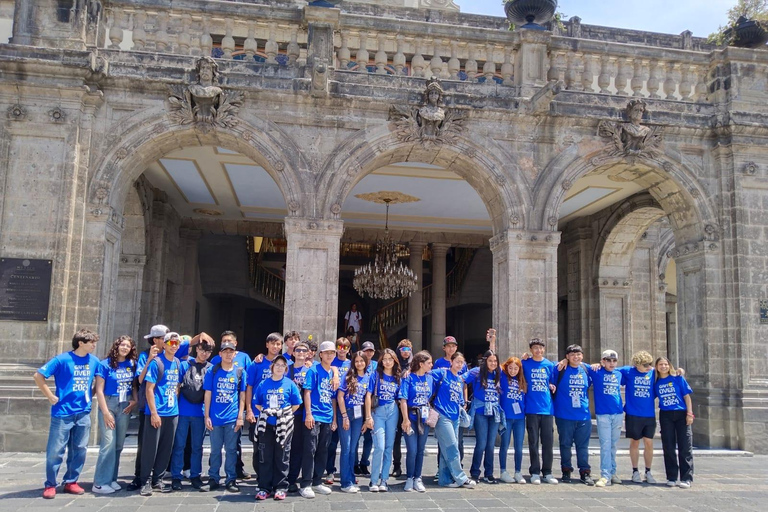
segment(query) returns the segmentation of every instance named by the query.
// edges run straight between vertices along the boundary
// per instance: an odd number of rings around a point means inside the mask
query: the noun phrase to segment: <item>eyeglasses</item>
[[[287,365],[280,363],[278,364],[273,365],[273,368],[283,368],[281,369],[287,368]]]
[[[300,348],[298,349],[294,349],[294,353],[306,353],[309,351],[306,349]]]
[[[180,341],[177,339],[173,339],[166,341],[165,344],[171,346],[178,346],[180,345]]]

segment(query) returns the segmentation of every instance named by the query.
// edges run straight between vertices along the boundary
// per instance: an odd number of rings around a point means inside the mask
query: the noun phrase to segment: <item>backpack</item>
[[[139,411],[142,412],[146,409],[146,377],[145,380],[141,383],[138,396],[139,400]],[[159,354],[152,360],[156,362],[158,367],[157,382],[161,381],[163,379],[165,370],[164,364]],[[173,362],[177,364],[178,368],[182,364],[178,358],[174,357]],[[147,367],[151,362],[152,361],[147,361]],[[150,351],[146,351],[147,353]]]
[[[185,373],[180,386],[180,392],[188,402],[195,404],[201,404],[204,402],[205,392],[203,388],[203,383],[205,374],[213,365],[207,361],[204,363],[191,363]]]

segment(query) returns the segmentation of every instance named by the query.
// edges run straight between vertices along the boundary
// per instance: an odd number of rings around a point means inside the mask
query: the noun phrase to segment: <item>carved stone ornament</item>
[[[205,133],[216,126],[230,128],[237,126],[239,122],[237,115],[244,101],[244,94],[240,91],[224,90],[217,85],[219,76],[217,63],[211,57],[203,57],[198,59],[196,68],[198,76],[197,83],[185,86],[179,85],[169,86],[171,94],[169,98],[170,107],[169,116],[172,121],[180,125],[194,125]]]
[[[66,115],[64,111],[59,107],[55,107],[55,108],[49,111],[48,114],[52,122],[57,123],[63,123],[66,119]]]
[[[288,207],[291,212],[295,212],[299,210],[300,206],[299,202],[294,200],[293,200],[288,203]]]
[[[549,217],[548,221],[550,226],[554,227],[555,226],[558,224],[558,218],[554,216],[550,217]]]
[[[395,105],[390,106],[389,115],[390,127],[400,142],[417,142],[426,148],[442,144],[455,144],[462,130],[467,117],[467,112],[453,108],[445,108],[443,102],[444,92],[437,78],[433,77],[428,80],[423,96],[422,106],[418,107]]]
[[[619,123],[608,121],[601,121],[598,126],[598,134],[602,137],[610,140],[610,144],[606,151],[610,156],[639,156],[654,157],[660,155],[660,147],[662,140],[662,128],[645,126],[641,124],[643,115],[646,111],[646,103],[640,99],[629,100],[626,110],[626,115],[630,122]]]
[[[128,151],[125,147],[121,147],[116,151],[115,156],[116,160],[121,160],[127,157],[128,155]]]
[[[341,211],[341,205],[337,203],[333,203],[335,204],[331,205],[330,210],[334,215],[338,215]]]
[[[759,169],[758,165],[754,162],[749,161],[745,164],[742,170],[744,174],[751,176],[755,175]]]
[[[27,114],[26,109],[19,104],[15,104],[7,109],[7,115],[8,119],[15,120],[22,120],[26,118]]]
[[[563,190],[567,191],[568,190],[573,187],[573,182],[570,180],[566,180],[562,183],[561,187],[562,185]]]

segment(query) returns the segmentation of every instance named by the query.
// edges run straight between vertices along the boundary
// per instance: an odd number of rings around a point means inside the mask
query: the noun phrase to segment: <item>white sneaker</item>
[[[642,483],[642,477],[639,471],[635,470],[633,473],[631,478],[632,482],[637,483]]]
[[[113,481],[110,485],[115,491],[119,491],[123,489],[117,481]]]
[[[477,484],[475,480],[471,479],[469,479],[461,486],[465,488],[473,489],[475,488]]]
[[[693,482],[687,481],[681,481],[680,483],[679,481],[678,487],[682,489],[688,489],[691,487],[692,483]]]
[[[386,481],[381,481],[378,488],[379,492],[388,492],[388,485]]]
[[[303,497],[304,498],[310,499],[315,498],[315,493],[312,488],[308,486],[309,487],[300,488],[299,491],[299,495]]]
[[[645,474],[645,481],[649,484],[656,484],[657,482],[650,471],[646,471]]]
[[[606,477],[602,477],[595,482],[595,487],[601,487],[599,488],[605,487],[610,485],[610,480],[605,478]]]
[[[375,484],[371,481],[368,486],[369,493],[370,492],[379,492],[379,486]]]
[[[407,478],[404,487],[404,491],[407,492],[412,492],[414,489],[414,479],[412,478]]]
[[[452,488],[458,488],[462,487],[462,485],[455,481],[452,482],[445,487]]]
[[[555,478],[554,478],[552,474],[547,474],[549,475],[544,475],[543,480],[544,482],[555,485],[558,484],[558,480]]]
[[[345,487],[341,487],[341,491],[345,493],[355,493],[359,492],[359,488],[353,485],[352,485]]]
[[[421,478],[416,478],[414,481],[414,489],[418,492],[424,492],[427,490],[426,489]]]
[[[531,478],[531,483],[535,485],[539,485],[541,484],[541,480],[540,475],[532,475]]]
[[[623,483],[621,478],[619,477],[615,474],[614,473],[611,477],[610,482],[613,484],[617,484],[621,485]]]
[[[522,475],[521,472],[516,472],[514,475],[514,481],[519,484],[526,484],[526,481]]]
[[[508,483],[512,483],[515,481],[513,477],[505,470],[501,474],[499,479],[503,482]]]
[[[98,486],[94,485],[92,488],[92,492],[98,494],[111,494],[117,492],[110,485]]]
[[[186,479],[190,479],[191,471],[192,470],[184,470],[181,473]]]
[[[324,484],[319,484],[321,485],[314,486],[313,489],[317,494],[324,495],[329,495],[332,493],[332,489]]]
[[[666,482],[666,486],[669,487],[675,487],[677,486],[679,482],[675,481],[669,480]]]

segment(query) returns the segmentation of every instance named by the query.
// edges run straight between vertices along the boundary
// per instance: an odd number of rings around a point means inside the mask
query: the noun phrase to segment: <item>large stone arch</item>
[[[454,145],[441,145],[425,147],[416,142],[401,143],[387,126],[382,126],[365,133],[356,133],[335,148],[325,163],[318,179],[318,189],[325,192],[318,199],[319,218],[339,219],[342,205],[348,194],[362,178],[381,167],[389,164],[408,161],[430,163],[441,166],[456,173],[467,181],[478,193],[486,205],[492,222],[494,233],[524,226],[531,203],[530,190],[523,173],[504,155],[503,151],[489,140],[487,145],[481,146],[466,137],[460,137]]]

